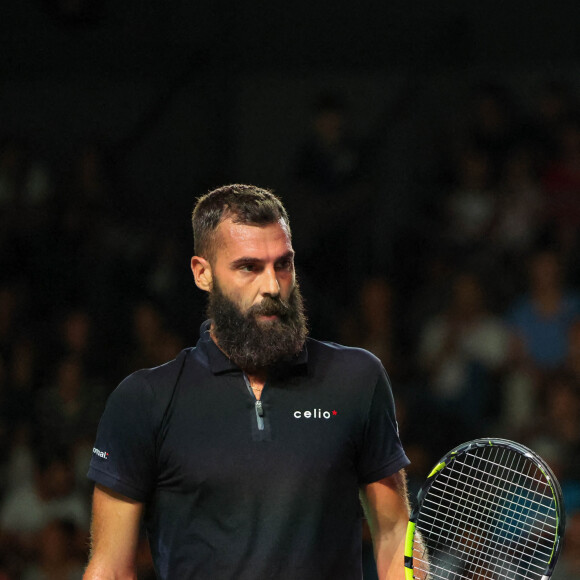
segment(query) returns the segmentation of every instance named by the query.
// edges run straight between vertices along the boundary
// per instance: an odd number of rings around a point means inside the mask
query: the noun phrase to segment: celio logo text
[[[335,416],[339,413],[336,410],[330,411],[318,409],[314,409],[312,410],[298,411],[294,411],[294,418],[299,419],[312,419],[329,419],[333,416]]]

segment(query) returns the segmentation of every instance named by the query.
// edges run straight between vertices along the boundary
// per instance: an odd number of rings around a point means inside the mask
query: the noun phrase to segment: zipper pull
[[[264,411],[261,400],[257,400],[255,403],[256,411],[259,417],[263,417],[264,415]]]

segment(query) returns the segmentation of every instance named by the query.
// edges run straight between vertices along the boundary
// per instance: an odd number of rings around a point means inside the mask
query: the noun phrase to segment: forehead
[[[233,260],[243,257],[250,257],[263,260],[274,259],[293,250],[287,226],[283,220],[261,226],[250,225],[237,223],[228,218],[220,223],[216,231],[216,260]]]

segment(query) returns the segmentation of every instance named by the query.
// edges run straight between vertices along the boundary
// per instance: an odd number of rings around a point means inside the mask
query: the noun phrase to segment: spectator
[[[542,182],[546,197],[546,207],[548,214],[548,218],[555,228],[558,240],[567,256],[578,244],[578,232],[580,225],[580,120],[575,119],[566,123],[561,129],[559,135],[559,153],[555,160],[548,164],[542,175]]]
[[[114,201],[115,197],[113,173],[103,149],[95,142],[88,141],[79,147],[77,155],[66,168],[71,170],[65,175],[65,179],[61,189],[65,205],[75,213],[79,212],[84,216],[83,221],[87,220],[97,227],[103,226],[103,220],[107,220],[116,205]]]
[[[349,129],[347,125],[347,108],[343,101],[337,96],[330,94],[323,94],[318,99],[315,105],[312,126],[312,133],[299,150],[295,171],[295,175],[298,182],[321,193],[334,194],[343,187],[355,183],[360,179],[360,156],[358,149],[349,133]]]
[[[116,367],[110,353],[106,355],[110,363],[103,368],[102,360],[104,355],[102,348],[99,334],[104,334],[106,329],[97,329],[92,312],[84,305],[77,306],[67,307],[61,314],[55,324],[57,331],[54,336],[50,337],[53,347],[50,351],[51,360],[45,364],[49,365],[53,364],[55,360],[59,361],[63,358],[73,358],[81,363],[89,379],[98,380],[109,376],[110,371]]]
[[[35,473],[35,461],[33,451],[33,431],[29,422],[22,422],[13,426],[11,430],[11,438],[10,445],[6,451],[5,456],[5,476],[3,479],[5,483],[4,493],[9,494],[22,487],[29,487],[33,485]]]
[[[134,307],[132,320],[133,328],[134,346],[128,362],[128,371],[132,372],[139,369],[153,367],[163,363],[175,357],[182,347],[179,337],[166,329],[164,317],[156,305],[149,301],[143,300]]]
[[[395,372],[394,365],[401,362],[394,355],[395,328],[393,306],[393,289],[386,279],[377,277],[367,279],[362,281],[355,312],[344,317],[342,331],[344,343],[367,349],[378,357],[391,376]]]
[[[535,170],[531,152],[523,147],[513,151],[507,156],[501,179],[498,186],[497,214],[493,231],[493,241],[506,253],[516,256],[520,256],[529,250],[536,237],[542,220],[543,196],[540,182]]]
[[[41,438],[39,445],[47,451],[52,448],[70,447],[81,441],[90,440],[97,427],[99,417],[104,405],[106,394],[99,384],[89,382],[86,377],[84,367],[81,361],[73,357],[67,357],[62,360],[57,367],[55,381],[53,385],[45,389],[37,399],[36,412],[36,418],[39,437],[44,438],[47,433],[51,434],[49,442]]]
[[[340,98],[332,95],[321,95],[316,103],[311,133],[299,148],[293,174],[292,195],[287,199],[289,211],[296,215],[296,229],[297,251],[301,256],[301,273],[326,300],[331,291],[338,308],[346,307],[351,297],[357,290],[353,282],[368,271],[369,254],[373,205],[373,191],[360,168],[361,159],[357,144],[349,133],[347,108]],[[341,256],[350,263],[351,277],[343,277],[336,256]]]
[[[37,347],[31,336],[27,336],[23,331],[14,338],[10,354],[6,390],[5,411],[8,424],[12,427],[29,421],[31,410],[34,406],[35,391],[38,385],[38,379],[39,369],[37,363]]]
[[[497,180],[502,171],[502,166],[507,154],[518,140],[520,131],[518,124],[517,109],[506,88],[492,82],[479,84],[474,90],[471,98],[469,115],[465,122],[468,128],[467,145],[471,144],[476,149],[480,151],[488,158],[490,166],[490,176],[493,181]]]
[[[70,519],[86,534],[88,530],[88,511],[86,499],[75,490],[72,469],[67,457],[54,455],[45,457],[37,461],[35,477],[33,484],[19,487],[10,491],[4,498],[0,506],[0,549],[12,554],[13,559],[22,560],[29,558],[37,547],[42,529],[54,519]]]
[[[544,166],[558,156],[559,150],[559,136],[561,129],[573,115],[578,108],[577,99],[571,86],[565,82],[552,80],[545,83],[540,89],[535,106],[534,114],[527,125],[531,128],[529,141],[533,147],[539,162]]]
[[[0,230],[4,236],[10,231],[18,237],[40,226],[47,216],[45,209],[52,195],[51,179],[48,169],[33,154],[30,148],[20,139],[11,137],[4,140],[0,145]]]
[[[543,386],[540,403],[541,410],[538,414],[541,419],[530,426],[534,433],[541,433],[557,442],[565,452],[564,456],[568,458],[562,468],[562,479],[580,479],[580,385],[569,375],[565,373],[558,373],[549,377]]]
[[[39,535],[39,542],[37,546],[37,559],[25,567],[20,580],[82,580],[85,556],[80,550],[75,549],[79,542],[79,535],[86,539],[86,535],[79,532],[75,524],[68,520],[60,519],[55,519],[46,524]]]
[[[492,377],[501,370],[506,361],[508,332],[501,320],[489,312],[486,306],[484,290],[479,280],[473,274],[458,274],[454,281],[451,300],[446,310],[427,321],[420,336],[419,355],[420,366],[426,372],[432,392],[441,409],[445,408],[450,412],[456,411],[475,428],[490,412]]]
[[[85,359],[90,351],[91,347],[92,320],[88,312],[82,308],[67,311],[63,319],[61,329],[61,335],[62,347],[66,355],[74,356],[80,359]]]
[[[577,293],[568,289],[565,284],[558,254],[549,250],[542,250],[533,255],[529,264],[528,292],[515,302],[508,315],[507,320],[512,329],[514,337],[514,356],[519,363],[531,368],[531,372],[552,370],[564,363],[568,350],[568,337],[570,329],[580,314],[580,298]]]
[[[580,385],[567,373],[559,372],[549,377],[542,387],[538,402],[534,420],[529,423],[527,435],[521,434],[522,439],[545,459],[552,468],[561,485],[564,498],[564,504],[568,513],[580,510]]]
[[[554,572],[552,576],[552,580],[580,580],[580,509],[568,516],[567,525],[563,545],[563,551],[559,559]]]
[[[493,294],[497,309],[504,311],[523,290],[522,281],[526,273],[522,268],[522,256],[527,255],[538,239],[543,227],[544,217],[544,199],[536,169],[534,165],[531,150],[522,146],[510,152],[503,166],[503,172],[497,190],[495,214],[487,243],[490,255],[494,257],[493,262],[488,262],[486,272],[489,277],[488,288]]]
[[[479,252],[488,241],[487,236],[491,230],[496,210],[496,194],[492,189],[491,166],[487,154],[480,150],[470,149],[461,152],[457,170],[457,181],[456,186],[447,199],[446,204],[448,217],[447,234],[455,247],[460,257],[464,258],[466,252],[470,255]]]

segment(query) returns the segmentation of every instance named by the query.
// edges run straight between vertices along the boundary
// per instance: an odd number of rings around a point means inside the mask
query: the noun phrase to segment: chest
[[[185,492],[205,486],[212,488],[235,485],[254,489],[275,482],[299,486],[314,478],[318,480],[336,477],[354,477],[354,467],[362,432],[362,422],[359,409],[352,396],[325,385],[317,385],[305,379],[280,383],[266,383],[259,402],[251,393],[241,375],[223,377],[208,389],[200,389],[192,385],[183,385],[167,413],[160,436],[158,458],[158,482],[161,487]]]

